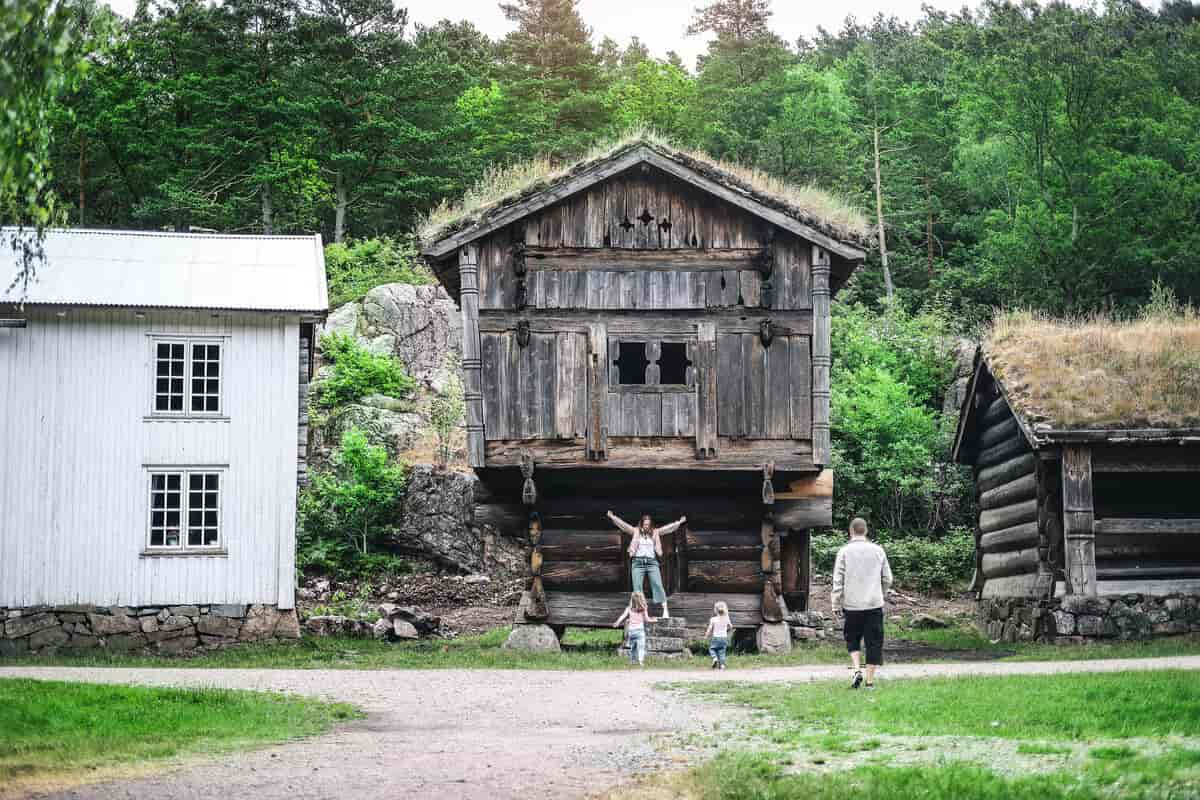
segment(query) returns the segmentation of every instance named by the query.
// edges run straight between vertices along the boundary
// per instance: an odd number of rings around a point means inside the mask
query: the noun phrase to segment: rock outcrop
[[[393,544],[397,550],[429,558],[442,566],[465,572],[492,574],[518,573],[524,569],[525,556],[524,547],[516,541],[479,528],[474,524],[474,488],[478,481],[473,473],[439,470],[426,465],[411,468],[398,527],[393,537]]]

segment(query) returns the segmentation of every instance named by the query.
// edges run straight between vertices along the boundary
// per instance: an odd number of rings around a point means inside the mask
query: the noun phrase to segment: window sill
[[[176,557],[228,557],[228,552],[225,548],[215,549],[143,549],[139,554],[141,558]]]
[[[610,392],[619,393],[693,393],[697,390],[695,385],[679,384],[611,384],[608,388]]]
[[[230,422],[230,417],[218,415],[187,415],[179,414],[175,415],[171,414],[151,414],[143,417],[144,422],[178,421],[187,422],[195,422],[199,421],[208,422]]]

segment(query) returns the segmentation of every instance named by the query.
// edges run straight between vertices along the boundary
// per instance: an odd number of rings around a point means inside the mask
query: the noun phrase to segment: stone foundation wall
[[[185,605],[138,607],[100,607],[88,605],[41,606],[22,608],[0,608],[0,656],[98,649],[176,653],[219,648],[242,642],[300,638],[300,628],[295,610],[280,610],[271,605]]]
[[[1049,600],[1031,598],[985,599],[977,603],[977,622],[988,639],[1008,642],[1027,641],[1083,641],[1101,638],[1138,639],[1200,631],[1200,597],[1179,595],[1162,597],[1131,595],[1110,598],[1073,595]]]

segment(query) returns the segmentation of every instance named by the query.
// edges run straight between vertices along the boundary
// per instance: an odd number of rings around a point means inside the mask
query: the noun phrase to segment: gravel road
[[[16,667],[0,669],[0,676],[149,685],[208,686],[288,692],[353,703],[368,713],[365,719],[341,726],[323,737],[181,765],[149,777],[77,787],[53,797],[209,800],[214,797],[301,800],[321,798],[455,798],[492,800],[581,797],[607,788],[640,773],[676,765],[704,753],[688,737],[740,716],[742,712],[652,687],[658,682],[724,680],[763,682],[804,681],[846,677],[843,667],[775,668],[718,673],[656,670],[635,672],[456,670],[240,670]],[[1083,673],[1167,668],[1200,669],[1200,656],[1092,661],[897,665],[880,678],[973,675]]]

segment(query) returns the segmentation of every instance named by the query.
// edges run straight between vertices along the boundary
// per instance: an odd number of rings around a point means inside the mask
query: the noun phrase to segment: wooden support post
[[[771,512],[767,510],[764,514],[761,529],[762,550],[761,565],[763,580],[762,617],[765,622],[781,622],[788,611],[783,597],[780,575],[780,538],[776,530]]]
[[[689,531],[687,523],[675,533],[675,582],[673,592],[688,592],[688,555],[687,542]]]
[[[1051,480],[1057,477],[1051,470],[1048,462],[1039,460],[1035,473],[1038,510],[1037,529],[1038,533],[1037,546],[1039,556],[1038,565],[1037,594],[1042,597],[1052,597],[1054,586],[1054,577],[1050,553],[1050,544],[1056,515],[1053,511],[1053,498],[1058,492],[1059,488],[1056,481]]]
[[[542,575],[543,557],[541,550],[542,526],[540,515],[536,512],[530,512],[528,532],[530,551],[530,567],[531,577],[529,589],[530,595],[530,601],[525,611],[525,617],[529,619],[542,620],[549,617]]]
[[[695,368],[697,372],[697,411],[695,445],[696,458],[702,460],[718,458],[717,401],[717,372],[716,327],[712,321],[697,322],[697,340]]]
[[[830,430],[830,375],[831,363],[830,254],[819,246],[814,245],[812,249],[812,297],[813,315],[812,360],[812,453],[814,464],[829,466],[831,449]]]
[[[593,461],[602,461],[608,459],[608,422],[607,418],[608,374],[608,342],[606,325],[602,323],[593,323],[588,325],[589,333],[589,357],[587,447],[587,459]]]
[[[464,397],[466,416],[466,435],[468,464],[472,467],[483,467],[485,463],[485,439],[478,310],[478,246],[473,243],[462,246],[459,252],[461,319],[462,323],[462,365],[464,380]]]
[[[1067,445],[1063,447],[1062,472],[1063,522],[1068,593],[1093,596],[1097,594],[1095,552],[1094,509],[1092,479],[1091,448],[1087,445]]]

